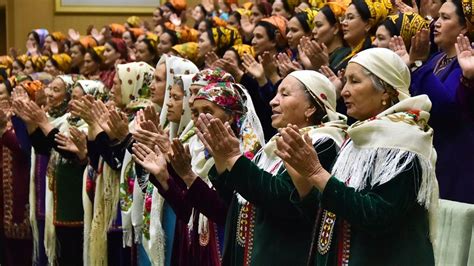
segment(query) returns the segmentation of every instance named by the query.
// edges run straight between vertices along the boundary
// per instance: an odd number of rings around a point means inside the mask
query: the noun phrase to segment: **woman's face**
[[[288,19],[292,16],[291,15],[288,11],[285,10],[283,2],[281,0],[277,0],[273,3],[272,8],[272,15],[279,15]]]
[[[154,25],[157,25],[161,23],[163,19],[162,14],[161,16],[161,12],[159,8],[156,8],[153,12],[153,16],[152,18]]]
[[[133,48],[134,44],[131,34],[129,31],[127,31],[122,34],[122,38],[125,42],[127,46],[127,47],[132,48]]]
[[[90,54],[91,53],[86,53],[84,57],[84,74],[89,75],[96,73],[99,69],[100,65],[95,62]]]
[[[39,45],[34,37],[34,36],[31,32],[28,36],[27,43],[31,43],[35,47],[39,48]]]
[[[349,45],[353,47],[359,44],[367,35],[370,29],[370,23],[363,21],[360,15],[353,4],[351,4],[346,11],[345,18],[342,22],[342,29],[344,38]]]
[[[259,22],[264,18],[264,16],[260,11],[256,5],[253,5],[251,9],[252,14],[251,14],[250,18],[250,22],[255,25]]]
[[[115,74],[113,81],[113,85],[111,90],[110,91],[110,98],[115,104],[118,108],[122,108],[124,107],[124,103],[123,105],[122,101],[121,82],[118,76],[118,74]]]
[[[201,88],[204,86],[193,84],[190,87],[190,96],[188,100],[189,106],[192,107],[194,100],[194,99],[198,92],[200,88]]]
[[[272,119],[272,127],[277,128],[285,127],[290,123],[302,127],[308,125],[307,118],[311,117],[315,110],[311,105],[305,93],[303,84],[301,83],[295,78],[291,76],[286,76],[278,88],[276,96],[269,102],[273,112]]]
[[[56,76],[61,74],[58,68],[56,68],[50,59],[45,63],[44,72],[48,73],[53,76]]]
[[[213,51],[214,48],[210,41],[208,32],[206,31],[199,36],[198,44],[199,52],[199,57],[204,58],[205,55],[209,52]]]
[[[25,63],[25,67],[23,72],[25,73],[23,74],[29,75],[35,72],[32,61],[30,60],[29,60]],[[46,67],[45,68],[46,70]]]
[[[9,100],[10,98],[10,94],[8,92],[6,85],[4,83],[0,83],[0,101]]]
[[[66,86],[64,82],[59,78],[56,78],[50,83],[49,88],[46,92],[46,94],[49,106],[54,107],[61,105],[66,98],[67,94],[66,93]]]
[[[364,72],[364,68],[358,64],[354,63],[349,63],[345,72],[345,76],[346,82],[341,92],[341,95],[347,108],[347,114],[352,117],[358,120],[365,120],[371,117],[373,117],[380,113],[384,110],[384,106],[382,105],[382,101],[388,101],[389,97],[387,93],[376,89],[373,85],[371,78]]]
[[[23,72],[24,70],[20,64],[16,61],[14,61],[12,65],[12,75],[16,75]]]
[[[136,46],[136,62],[141,61],[149,63],[152,63],[154,58],[154,56],[149,50],[146,43],[144,42],[139,42]]]
[[[72,92],[71,99],[74,100],[80,100],[85,94],[83,90],[80,86],[75,86],[77,87],[74,87]]]
[[[253,31],[254,36],[252,40],[252,45],[254,49],[257,56],[263,54],[264,51],[271,51],[276,49],[276,44],[272,41],[270,40],[268,35],[267,32],[263,26],[259,25],[259,26],[255,27],[254,32]]]
[[[197,22],[199,22],[203,20],[205,16],[205,15],[201,7],[199,6],[197,6],[193,9],[192,14],[192,18]]]
[[[164,63],[160,63],[156,68],[154,74],[154,79],[152,85],[150,86],[151,98],[150,100],[155,103],[162,107],[163,105],[165,92],[166,82],[166,64]]]
[[[429,15],[433,18],[437,19],[439,15],[439,11],[443,3],[442,0],[430,0],[431,4],[429,8]]]
[[[170,93],[170,97],[169,101],[167,105],[168,105],[167,119],[172,122],[179,123],[180,121],[183,110],[183,102],[184,94],[183,89],[178,85],[176,84],[172,86]]]
[[[373,40],[373,45],[380,48],[389,48],[389,46],[390,38],[392,37],[390,33],[384,25],[380,25],[377,29],[374,41]]]
[[[170,52],[173,45],[171,36],[167,33],[163,33],[160,37],[159,43],[157,47],[157,49],[160,55],[165,54]]]
[[[319,12],[316,16],[314,21],[315,25],[312,32],[313,34],[313,38],[318,42],[322,44],[323,43],[327,45],[331,43],[336,36],[338,36],[339,30],[338,26],[340,25],[337,22],[335,25],[331,25],[328,21],[326,17],[323,12]]]
[[[228,26],[235,27],[233,28],[240,29],[240,24],[236,16],[234,15],[230,15],[228,20],[227,22]]]
[[[205,20],[204,20],[200,22],[198,26],[198,30],[200,33],[201,34],[205,33],[207,30],[207,25]]]
[[[111,66],[114,65],[117,60],[120,59],[121,55],[120,54],[117,50],[115,50],[113,46],[112,46],[108,43],[107,42],[104,46],[105,48],[104,53],[104,57],[105,59],[104,64],[107,65]]]
[[[51,49],[51,45],[54,41],[51,35],[48,35],[45,39],[43,49],[46,50],[50,51]]]
[[[439,18],[435,21],[434,36],[434,41],[444,52],[452,48],[456,42],[458,35],[462,33],[466,33],[466,27],[460,24],[459,19],[460,19],[456,13],[456,6],[450,1],[444,3],[441,7],[439,11]]]
[[[298,19],[294,16],[288,23],[288,32],[286,36],[287,37],[290,48],[295,49],[296,49],[298,45],[301,38],[302,37],[308,35],[304,30]]]
[[[71,47],[70,51],[71,59],[72,59],[71,64],[74,67],[78,67],[82,65],[84,60],[84,56],[81,52],[79,45],[75,45]]]
[[[162,14],[162,18],[163,17],[165,21],[169,21],[170,15],[174,13],[167,7],[169,6],[163,5],[160,7],[162,11],[163,16]]]
[[[198,117],[201,113],[213,115],[212,116],[219,119],[224,123],[227,122],[232,123],[232,116],[227,112],[216,104],[207,100],[203,99],[196,99],[198,100],[194,100],[193,105],[191,109],[193,118],[194,117]]]
[[[224,53],[223,58],[224,59],[230,61],[232,65],[235,65],[240,67],[239,62],[238,54],[234,51],[232,50],[228,50]]]
[[[160,25],[155,26],[154,31],[153,29],[153,33],[157,35],[157,36],[161,36],[163,32],[163,26],[159,24]]]

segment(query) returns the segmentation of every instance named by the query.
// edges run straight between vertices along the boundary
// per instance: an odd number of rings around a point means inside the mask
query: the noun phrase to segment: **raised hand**
[[[171,142],[172,154],[170,157],[170,162],[173,168],[180,177],[181,177],[189,188],[197,177],[197,175],[192,171],[191,160],[191,155],[189,150],[189,146],[184,146],[179,139],[176,138]]]
[[[329,65],[329,53],[327,48],[324,43],[319,43],[305,36],[302,37],[298,46],[298,49],[301,50],[311,63],[311,67],[309,69],[317,70],[324,65]]]
[[[51,47],[50,47],[52,54],[57,54],[59,53],[59,49],[58,44],[56,41],[54,41],[51,43]]]
[[[240,22],[242,31],[247,35],[249,35],[253,34],[253,29],[254,31],[255,26],[250,20],[250,19],[247,15],[243,15],[241,16],[241,20]]]
[[[178,27],[180,26],[182,22],[181,19],[182,18],[179,18],[174,12],[170,17],[170,19],[169,17],[171,23]]]
[[[76,42],[80,40],[80,33],[77,31],[71,28],[68,31],[69,38],[74,42]]]
[[[205,64],[207,67],[214,68],[214,63],[219,60],[219,58],[215,52],[211,51],[212,52],[208,52],[205,56]]]
[[[26,47],[29,55],[38,55],[38,49],[35,43],[32,42],[28,40],[26,44]]]
[[[330,177],[330,174],[322,167],[317,154],[312,144],[312,141],[307,132],[302,138],[297,127],[293,125],[289,125],[280,131],[281,136],[276,141],[277,149],[274,153],[284,161],[286,166],[288,166],[289,174],[296,178],[305,178],[322,192],[326,184]]]
[[[275,57],[270,54],[270,52],[266,51],[262,53],[262,55],[258,57],[260,63],[264,66],[265,75],[274,85],[279,79],[280,81],[280,77],[278,74],[278,65]]]
[[[104,37],[104,35],[100,32],[99,32],[95,27],[91,29],[91,34],[94,39],[98,41],[96,42],[103,43]]]
[[[422,29],[413,36],[411,42],[411,47],[409,53],[409,65],[413,63],[418,60],[425,61],[428,59],[430,47],[429,34],[429,30],[427,29]]]
[[[303,68],[302,67],[299,63],[295,61],[291,61],[290,57],[285,53],[282,53],[278,54],[277,59],[278,66],[281,76],[286,76],[290,73],[297,70],[301,70]]]
[[[61,133],[59,133],[55,135],[55,141],[58,145],[58,148],[67,151],[71,152],[77,155],[78,157],[81,161],[87,158],[87,152],[83,150],[81,151],[79,147],[77,147],[75,143],[71,140],[71,138]]]
[[[113,110],[109,112],[109,119],[107,122],[107,124],[111,131],[116,136],[114,137],[120,141],[126,140],[125,139],[129,133],[128,120],[125,114],[117,112],[116,110]]]
[[[462,70],[463,76],[468,79],[470,79],[474,78],[474,51],[467,36],[459,35],[457,38],[457,42],[455,45],[457,55],[457,59],[460,66]]]
[[[344,70],[339,71],[338,76],[336,76],[334,72],[327,66],[321,66],[320,70],[322,74],[326,76],[331,82],[334,86],[336,90],[336,95],[338,99],[340,96],[340,94],[343,88],[343,80]]]
[[[168,178],[167,163],[165,158],[163,154],[156,145],[153,150],[149,148],[145,145],[140,143],[134,143],[132,149],[133,152],[132,157],[135,162],[139,164],[156,178],[160,183],[160,184],[165,185]]]
[[[218,59],[213,65],[213,68],[220,68],[224,70],[230,74],[237,80],[243,75],[243,73],[240,69],[238,65],[234,64],[230,61],[228,59],[220,58],[222,59]]]
[[[243,62],[242,64],[249,74],[253,76],[258,82],[260,86],[262,81],[264,86],[265,82],[266,84],[265,72],[264,68],[262,64],[256,61],[254,57],[248,54],[244,54],[242,60],[243,58]]]
[[[415,0],[412,0],[412,6],[410,6],[406,4],[402,1],[401,0],[397,0],[395,3],[395,5],[398,9],[400,12],[405,13],[411,12],[414,13],[419,13],[419,9]]]
[[[141,128],[137,129],[136,132],[132,133],[133,137],[136,141],[145,145],[149,147],[149,148],[153,148],[154,146],[158,146],[161,152],[166,155],[171,151],[171,145],[168,134],[165,133],[161,128],[157,127],[150,121],[146,121],[141,123]]]
[[[390,39],[389,44],[389,48],[393,51],[398,55],[399,55],[404,62],[408,65],[410,64],[410,57],[408,53],[404,42],[402,37],[398,36],[394,36]]]

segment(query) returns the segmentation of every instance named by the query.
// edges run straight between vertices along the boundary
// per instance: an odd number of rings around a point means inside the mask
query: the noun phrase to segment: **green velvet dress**
[[[403,171],[387,183],[372,188],[368,187],[359,192],[341,182],[335,176],[330,178],[321,196],[320,202],[322,208],[318,215],[318,221],[314,233],[309,265],[434,265],[434,258],[432,245],[430,240],[428,214],[427,210],[417,203],[417,186],[421,179],[421,169],[417,158]]]

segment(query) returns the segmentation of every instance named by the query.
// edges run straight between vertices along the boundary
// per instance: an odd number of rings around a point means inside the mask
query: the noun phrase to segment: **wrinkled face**
[[[392,37],[390,33],[384,25],[380,25],[377,29],[375,38],[373,42],[373,45],[377,47],[384,48],[389,48],[389,46],[390,38]]]
[[[53,64],[51,60],[47,60],[46,64],[45,62],[44,72],[46,72],[52,75],[52,76],[56,76],[60,74],[61,74],[58,68]]]
[[[384,110],[382,103],[383,99],[387,101],[389,97],[386,92],[376,90],[369,76],[364,71],[363,67],[355,63],[349,63],[346,69],[345,74],[346,82],[341,93],[341,95],[347,108],[347,114],[352,117],[358,120],[365,120],[378,114]]]
[[[74,100],[80,100],[85,94],[83,90],[80,86],[75,86],[77,87],[74,87],[71,95],[71,99]]]
[[[251,23],[255,25],[259,22],[264,18],[264,16],[260,11],[256,5],[253,5],[251,9],[252,15],[251,13],[250,19]]]
[[[456,6],[450,1],[444,3],[441,7],[439,11],[439,17],[435,23],[434,36],[434,41],[444,52],[452,47],[453,47],[456,42],[458,35],[466,32],[466,27],[460,24],[460,19],[456,12]]]
[[[74,67],[80,67],[82,63],[83,65],[84,56],[81,52],[81,51],[78,45],[75,45],[71,47],[70,51],[71,59],[72,59],[71,64]]]
[[[14,61],[12,65],[12,75],[16,75],[24,71],[24,70],[20,64],[16,61]]]
[[[107,43],[103,46],[105,47],[104,54],[105,61],[104,62],[105,65],[114,65],[117,60],[120,59],[121,55],[120,54],[117,50],[115,50],[113,46],[112,46],[108,43]]]
[[[190,93],[189,102],[189,106],[192,106],[194,101],[194,99],[198,92],[200,88],[201,88],[204,86],[193,84],[190,87]]]
[[[172,122],[179,123],[183,112],[183,104],[184,92],[182,88],[178,85],[176,84],[172,86],[170,93],[170,98],[168,104],[167,103],[168,107],[167,119]]]
[[[164,63],[160,63],[156,68],[154,74],[154,78],[153,82],[150,87],[151,96],[150,100],[158,105],[162,107],[163,105],[165,92],[166,84],[166,64]]]
[[[67,93],[66,92],[66,85],[60,78],[56,78],[49,84],[49,88],[46,92],[46,94],[49,106],[54,107],[56,107],[62,104],[64,100],[66,100]]]
[[[213,51],[214,48],[212,44],[211,43],[208,32],[206,31],[199,36],[198,44],[199,50],[199,57],[204,58],[205,55],[209,52]]]
[[[152,18],[154,25],[157,25],[161,23],[163,19],[162,14],[161,16],[161,12],[159,8],[156,8],[153,12],[153,16]]]
[[[35,72],[34,68],[33,67],[32,61],[30,60],[29,60],[25,63],[25,67],[23,72],[27,75],[29,75]]]
[[[118,108],[122,108],[125,106],[122,102],[122,101],[121,82],[118,76],[118,74],[115,74],[113,81],[113,85],[111,90],[110,91],[110,98],[115,104]]]
[[[10,94],[8,92],[6,85],[4,83],[0,83],[0,101],[9,100],[10,98]]]
[[[131,34],[129,31],[127,31],[122,34],[122,38],[125,42],[127,46],[127,47],[132,48],[133,48],[134,44]]]
[[[264,27],[260,25],[254,28],[254,36],[252,40],[252,45],[254,49],[257,56],[263,54],[264,51],[271,51],[276,49],[276,44],[270,40],[268,35]]]
[[[313,34],[313,38],[320,43],[323,43],[327,45],[332,42],[332,41],[339,32],[338,25],[340,24],[331,25],[328,21],[326,17],[323,12],[319,12],[316,16],[314,21],[315,25],[312,32]]]
[[[298,45],[301,38],[301,37],[309,35],[304,30],[298,19],[294,16],[288,23],[288,32],[286,36],[287,37],[290,48],[295,49],[296,49]]]
[[[363,21],[360,15],[357,10],[353,4],[351,4],[346,11],[344,19],[341,24],[344,38],[349,45],[355,46],[361,42],[367,35],[370,29],[370,26],[368,22]]]
[[[277,128],[285,127],[290,123],[299,127],[303,127],[308,123],[306,117],[310,117],[315,110],[312,106],[306,95],[304,86],[295,78],[291,76],[287,76],[281,83],[278,89],[276,96],[271,100],[270,104],[272,108],[273,115],[272,116],[272,127]]]
[[[154,56],[149,50],[145,42],[139,42],[136,46],[136,62],[141,61],[149,63],[153,62]]]
[[[84,57],[84,74],[89,75],[96,73],[99,69],[100,65],[95,62],[90,54],[91,53],[86,53]]]
[[[202,21],[205,17],[205,15],[201,7],[199,6],[197,6],[193,9],[192,14],[192,18],[197,22]]]
[[[191,108],[191,110],[193,118],[195,117],[199,117],[199,114],[203,113],[206,114],[210,114],[214,117],[220,119],[223,123],[227,122],[232,123],[232,116],[227,112],[216,104],[207,100],[203,99],[196,99],[198,100],[194,100],[193,105]]]
[[[281,0],[277,0],[273,3],[272,8],[272,15],[279,15],[284,17],[288,19],[291,17],[291,14],[286,11],[284,7],[283,3]]]
[[[171,36],[167,33],[165,33],[160,36],[160,38],[159,43],[157,48],[160,55],[165,54],[170,52],[173,45]]]

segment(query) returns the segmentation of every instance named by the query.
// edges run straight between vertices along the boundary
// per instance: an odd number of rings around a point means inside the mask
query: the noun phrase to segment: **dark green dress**
[[[322,209],[318,215],[318,223],[315,229],[310,261],[310,265],[434,265],[434,258],[432,245],[429,236],[429,227],[427,210],[417,203],[417,186],[421,179],[421,166],[416,158],[408,167],[389,182],[373,188],[368,187],[358,193],[334,177],[329,180],[321,196],[320,200]]]
[[[291,201],[291,198],[299,198],[296,190],[289,175],[282,165],[274,175],[260,169],[255,163],[243,156],[237,160],[231,172],[225,172],[219,176],[213,166],[209,174],[212,182],[233,189],[249,202],[244,204],[238,200],[238,196],[234,194],[229,210],[226,222],[226,232],[222,265],[306,265],[311,243],[311,235],[318,208],[319,194],[315,189],[303,200],[296,202]],[[316,149],[323,165],[331,166],[337,154],[337,148],[333,140],[330,139],[318,145]]]

